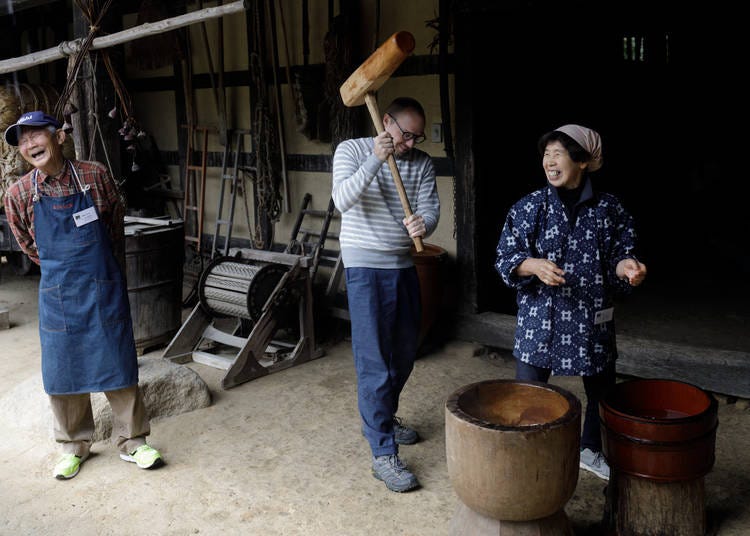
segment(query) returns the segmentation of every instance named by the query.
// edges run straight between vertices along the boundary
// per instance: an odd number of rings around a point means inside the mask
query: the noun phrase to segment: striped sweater
[[[404,211],[387,162],[381,162],[373,153],[374,137],[344,140],[336,148],[333,160],[332,196],[336,207],[342,214],[340,236],[342,259],[345,267],[402,268],[413,265],[410,249],[412,242],[403,223]],[[439,220],[440,205],[437,190],[434,169],[430,155],[413,147],[406,155],[396,158],[403,185],[413,213],[424,218],[427,237],[433,232]]]

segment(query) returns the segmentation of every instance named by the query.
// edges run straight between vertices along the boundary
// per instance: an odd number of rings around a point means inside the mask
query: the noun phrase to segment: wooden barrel
[[[130,305],[136,349],[140,356],[146,349],[168,343],[180,327],[182,322],[182,281],[184,233],[182,223],[174,223],[168,226],[159,226],[151,224],[128,223],[125,227],[126,272]]]
[[[599,407],[604,451],[610,466],[616,467],[621,472],[646,479],[668,482],[694,479],[706,475],[713,466],[715,458],[715,440],[718,423],[718,404],[713,396],[699,388],[683,382],[657,379],[636,379],[616,384],[602,401]]]
[[[712,469],[715,459],[715,438],[718,425],[718,403],[712,395],[695,386],[683,382],[657,379],[635,379],[617,384],[600,403],[599,410],[604,451],[611,468],[610,482],[607,488],[603,525],[613,534],[625,536],[651,536],[665,534],[673,536],[703,536],[706,532],[705,489],[704,476]]]
[[[522,521],[546,518],[562,510],[574,492],[578,478],[581,413],[581,402],[571,393],[557,386],[544,383],[497,379],[470,384],[459,389],[448,398],[445,413],[446,452],[449,477],[456,494],[466,506],[483,516],[503,521]]]

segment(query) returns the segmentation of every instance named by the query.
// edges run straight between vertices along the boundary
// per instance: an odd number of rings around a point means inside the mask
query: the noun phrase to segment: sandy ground
[[[369,449],[360,434],[351,350],[346,340],[328,348],[324,357],[227,390],[220,389],[221,371],[198,364],[189,364],[211,388],[214,403],[207,408],[153,421],[150,443],[161,450],[168,463],[157,471],[144,471],[120,460],[113,446],[106,441],[95,443],[92,456],[75,479],[59,482],[50,476],[57,453],[50,434],[46,400],[41,388],[36,308],[37,276],[15,277],[5,264],[0,281],[0,309],[10,309],[11,329],[0,331],[0,405],[0,428],[5,432],[0,443],[0,535],[189,535],[193,534],[304,535],[446,535],[459,500],[452,489],[446,468],[444,436],[444,404],[449,394],[466,384],[493,378],[512,378],[514,364],[508,353],[480,353],[474,344],[455,340],[420,358],[403,394],[400,415],[422,433],[422,442],[401,448],[401,454],[421,480],[422,489],[403,495],[390,492],[369,474]],[[716,467],[705,477],[708,521],[711,535],[733,536],[750,535],[750,411],[745,400],[735,401],[720,397]],[[599,525],[603,511],[605,482],[581,470],[576,490],[565,509],[578,536],[604,534]],[[580,378],[553,378],[552,382],[583,398]],[[29,397],[23,411],[11,411],[22,397]]]

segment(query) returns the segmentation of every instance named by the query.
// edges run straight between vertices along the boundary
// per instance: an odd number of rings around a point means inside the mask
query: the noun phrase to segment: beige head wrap
[[[568,135],[574,140],[585,150],[591,155],[591,159],[589,163],[588,170],[592,172],[601,168],[603,162],[602,155],[600,135],[595,131],[583,126],[572,124],[567,124],[555,129]]]

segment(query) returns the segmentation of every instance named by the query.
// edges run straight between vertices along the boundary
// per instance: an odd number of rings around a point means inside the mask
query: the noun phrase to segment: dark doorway
[[[750,316],[750,247],[744,213],[745,195],[741,193],[739,119],[745,101],[739,98],[738,66],[745,64],[738,32],[732,32],[732,20],[739,20],[738,8],[720,3],[698,9],[673,2],[632,2],[627,4],[603,2],[468,2],[456,12],[456,114],[472,117],[470,129],[474,192],[466,204],[473,205],[473,218],[462,218],[472,230],[475,296],[470,297],[477,312],[515,313],[515,293],[504,287],[493,267],[497,240],[509,206],[523,195],[545,185],[536,142],[541,135],[565,123],[580,123],[600,132],[603,143],[604,168],[592,176],[596,187],[617,195],[636,219],[642,247],[641,255],[649,267],[649,277],[638,294],[647,296],[634,305],[624,301],[620,318],[644,335],[660,338],[682,337],[669,328],[670,319],[685,319],[684,311],[699,309],[717,325],[736,328]],[[748,349],[750,339],[730,333],[727,348]],[[471,81],[462,84],[462,73]],[[459,240],[468,236],[459,229]]]

